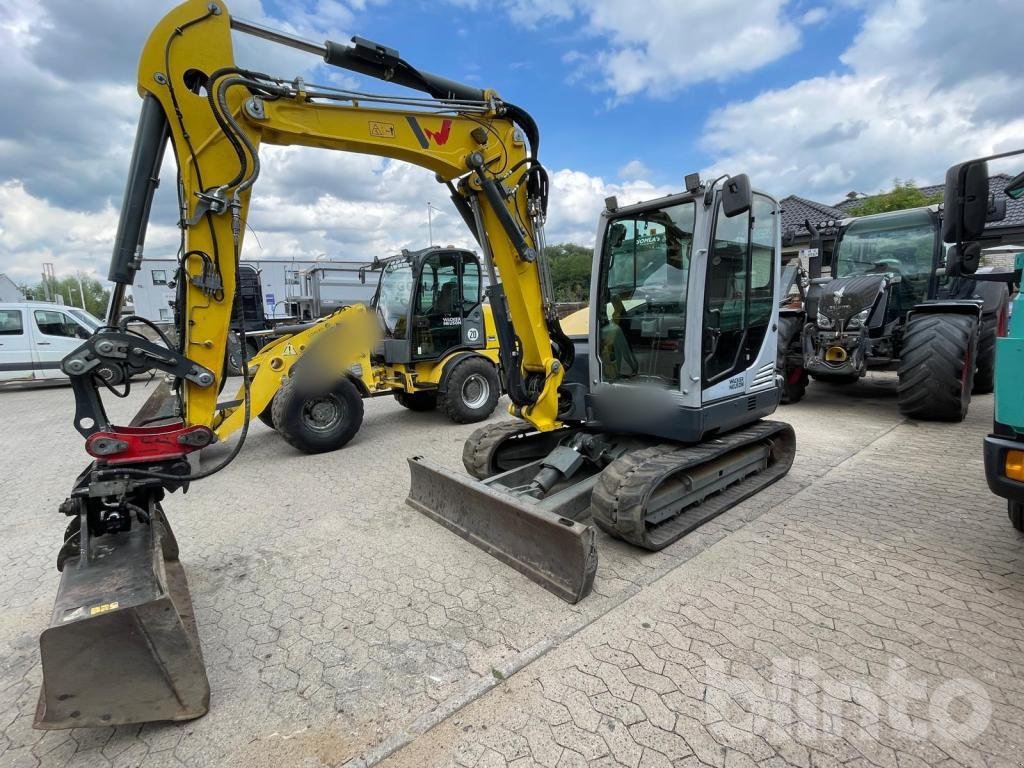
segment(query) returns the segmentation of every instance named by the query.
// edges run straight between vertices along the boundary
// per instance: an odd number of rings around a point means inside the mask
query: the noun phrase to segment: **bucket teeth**
[[[178,561],[165,561],[163,539],[171,534],[160,514],[150,523],[135,522],[131,530],[92,540],[92,556],[66,559],[50,626],[40,637],[43,680],[34,726],[41,729],[93,727],[166,720],[186,720],[202,716],[209,708],[209,687],[202,658],[184,570]]]
[[[576,603],[591,592],[597,564],[594,529],[536,506],[518,497],[494,489],[467,476],[452,472],[422,457],[409,458],[411,482],[408,504],[570,603]]]

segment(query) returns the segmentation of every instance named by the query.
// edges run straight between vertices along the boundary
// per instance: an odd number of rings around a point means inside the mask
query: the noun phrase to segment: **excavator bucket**
[[[513,496],[467,476],[452,472],[422,457],[409,458],[411,482],[408,504],[486,552],[497,558],[568,602],[575,604],[591,592],[597,565],[594,529],[548,509],[528,497]]]
[[[43,680],[34,726],[43,730],[114,725],[163,720],[186,720],[202,716],[209,708],[209,691],[184,570],[177,560],[177,546],[158,506],[147,522],[134,520],[131,530],[91,539],[82,520],[78,556],[65,560],[50,627],[41,634],[40,644]]]

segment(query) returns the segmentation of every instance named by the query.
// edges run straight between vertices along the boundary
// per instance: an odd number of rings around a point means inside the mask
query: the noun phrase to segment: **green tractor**
[[[1009,315],[1009,295],[1005,284],[985,281],[971,269],[954,270],[942,236],[946,223],[939,205],[849,219],[832,224],[839,230],[831,276],[823,277],[813,262],[798,306],[780,311],[779,370],[786,384],[782,402],[795,402],[802,397],[808,378],[835,385],[855,383],[870,370],[897,370],[899,410],[908,417],[926,420],[960,421],[966,416],[972,393],[991,393],[994,384],[995,342]],[[997,208],[989,216],[987,195],[983,201],[982,221],[1000,218]],[[806,223],[820,250],[821,235],[813,223]]]

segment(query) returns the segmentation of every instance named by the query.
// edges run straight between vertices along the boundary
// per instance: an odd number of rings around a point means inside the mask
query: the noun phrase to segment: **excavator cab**
[[[481,265],[476,253],[462,249],[432,247],[414,252],[408,251],[379,263],[380,277],[372,305],[376,308],[384,337],[381,353],[383,363],[388,365],[417,363],[439,360],[455,350],[482,350],[488,346]]]
[[[751,189],[743,175],[667,197],[623,207],[610,197],[601,215],[593,263],[586,380],[569,371],[562,385],[562,428],[543,432],[520,422],[487,424],[468,439],[462,461],[475,481],[421,458],[411,459],[411,505],[569,602],[578,602],[590,593],[597,568],[596,528],[644,549],[660,550],[785,475],[794,458],[795,438],[790,425],[764,420],[780,403],[780,381],[776,374],[776,342],[781,264],[777,201]],[[731,188],[734,184],[747,198],[738,204]]]

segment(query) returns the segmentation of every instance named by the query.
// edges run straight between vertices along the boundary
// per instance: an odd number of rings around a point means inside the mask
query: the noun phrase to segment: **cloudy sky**
[[[1019,44],[1020,0],[789,0],[639,0],[228,0],[232,13],[315,39],[346,40],[355,34],[386,43],[422,69],[491,88],[534,113],[543,133],[541,156],[554,181],[547,240],[591,243],[598,209],[609,193],[629,202],[679,189],[685,173],[748,172],[755,185],[780,196],[795,193],[831,204],[852,190],[872,193],[886,188],[894,177],[938,183],[951,162],[1024,146],[1024,82],[1012,53]],[[0,114],[0,270],[18,281],[36,281],[43,262],[53,262],[59,275],[79,270],[105,277],[139,104],[134,82],[138,52],[150,28],[171,4],[160,0],[0,0],[0,32],[7,100]],[[434,242],[469,244],[457,216],[429,173],[391,161],[312,150],[267,147],[261,152],[266,165],[254,198],[245,255],[256,258],[317,256],[362,259],[427,244],[427,201],[434,204]],[[239,38],[236,53],[240,63],[281,75],[379,90],[379,83],[339,74],[310,56]],[[147,256],[172,256],[176,247],[173,169],[167,166],[147,245]]]

